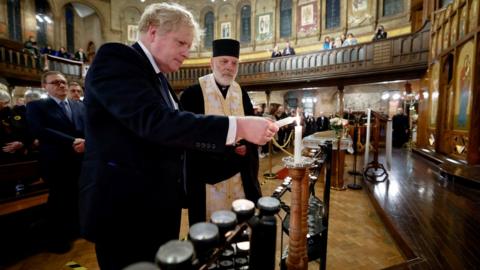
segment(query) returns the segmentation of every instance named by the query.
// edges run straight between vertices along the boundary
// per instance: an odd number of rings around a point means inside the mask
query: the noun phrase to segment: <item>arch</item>
[[[352,62],[358,61],[358,48],[355,48],[351,50],[350,59],[351,63]]]
[[[103,8],[98,5],[98,2],[103,2],[101,1],[76,0],[75,1],[65,0],[48,0],[50,5],[50,8],[54,18],[62,18],[64,8],[67,4],[78,3],[82,4],[91,8],[95,11],[96,14],[99,18],[101,25],[102,33],[102,38],[105,39],[105,35],[106,31],[105,31],[109,25],[109,23],[107,23],[107,20],[102,12]]]
[[[323,53],[322,60],[322,64],[323,66],[327,66],[328,65],[329,55],[330,54],[325,53],[324,55]]]
[[[362,48],[359,48],[358,55],[358,60],[360,61],[364,61],[365,59],[365,51],[364,47],[360,47]]]
[[[341,50],[340,49],[337,53],[336,58],[336,64],[339,64],[343,63],[343,56],[344,52]]]
[[[329,64],[331,65],[336,63],[335,56],[336,58],[336,51],[334,51],[330,53],[329,56]]]

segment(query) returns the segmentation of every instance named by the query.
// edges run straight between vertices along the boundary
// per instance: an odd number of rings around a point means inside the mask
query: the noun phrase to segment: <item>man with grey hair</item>
[[[203,116],[181,111],[176,97],[163,74],[177,71],[188,56],[193,41],[198,39],[200,30],[191,13],[176,3],[156,3],[146,7],[139,22],[140,40],[131,47],[116,43],[105,44],[99,49],[86,77],[84,102],[87,114],[86,127],[86,149],[80,184],[80,208],[82,233],[84,237],[95,242],[98,262],[101,269],[119,269],[138,261],[153,261],[158,248],[168,241],[179,237],[181,210],[185,188],[183,180],[184,150],[191,149],[212,152],[222,152],[227,145],[232,145],[242,138],[257,144],[264,144],[272,138],[279,128],[275,123],[261,118],[248,117]]]

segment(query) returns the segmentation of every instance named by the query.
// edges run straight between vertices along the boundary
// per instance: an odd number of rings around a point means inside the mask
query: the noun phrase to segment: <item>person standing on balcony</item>
[[[375,33],[372,39],[372,41],[376,41],[380,40],[388,38],[387,37],[387,33],[384,29],[384,27],[383,25],[379,25],[376,32]]]
[[[283,51],[282,55],[285,56],[291,55],[295,55],[295,51],[293,47],[290,46],[290,43],[288,39],[286,42],[286,46]]]

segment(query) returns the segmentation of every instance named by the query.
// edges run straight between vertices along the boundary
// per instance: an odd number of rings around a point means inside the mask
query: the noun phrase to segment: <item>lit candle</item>
[[[296,121],[297,125],[295,127],[295,131],[294,150],[294,164],[300,164],[301,162],[302,141],[302,127],[300,124],[300,118],[297,112]]]

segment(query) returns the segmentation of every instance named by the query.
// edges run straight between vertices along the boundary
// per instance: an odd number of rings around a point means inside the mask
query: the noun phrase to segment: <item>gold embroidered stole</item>
[[[232,82],[225,98],[223,96],[215,81],[213,74],[209,74],[198,79],[203,93],[204,101],[205,115],[243,116],[244,116],[242,93],[240,86],[236,82]],[[234,200],[245,197],[242,183],[240,173],[237,174],[228,179],[213,185],[206,185],[206,198],[207,220],[209,220],[211,215],[214,211],[231,209],[231,205]]]

